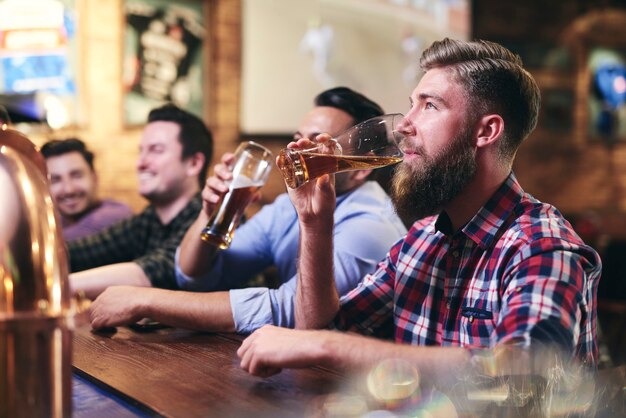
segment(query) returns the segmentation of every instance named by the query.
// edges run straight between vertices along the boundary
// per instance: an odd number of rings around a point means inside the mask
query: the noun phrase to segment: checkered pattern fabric
[[[116,263],[127,262],[135,262],[142,268],[154,287],[173,289],[177,288],[174,272],[174,258],[176,249],[187,230],[196,218],[202,207],[200,195],[196,195],[178,215],[166,225],[162,224],[153,207],[149,206],[139,214],[117,223],[97,234],[70,242],[67,244],[70,261],[70,268],[73,272]]]
[[[374,273],[365,277],[359,286],[343,298],[336,325],[341,328],[409,344],[435,346],[460,346],[470,348],[494,348],[497,344],[506,343],[528,346],[536,342],[558,343],[587,364],[597,363],[596,324],[596,292],[601,270],[601,259],[592,248],[584,244],[556,208],[538,201],[522,190],[513,173],[479,212],[457,233],[450,232],[450,221],[445,213],[416,222],[405,237],[394,245]]]

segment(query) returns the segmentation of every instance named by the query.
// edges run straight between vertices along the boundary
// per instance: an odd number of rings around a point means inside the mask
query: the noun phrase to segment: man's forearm
[[[177,327],[191,329],[214,332],[235,332],[235,326],[228,292],[216,292],[202,293],[153,289],[145,289],[151,291],[144,300],[143,307],[141,308],[142,316],[148,317],[164,324]]]
[[[333,269],[333,226],[331,222],[330,225],[319,225],[314,228],[300,227],[300,254],[298,266],[298,282],[296,294],[296,306],[295,315],[296,327],[301,329],[322,328],[327,326],[335,316],[339,308],[339,297],[335,285]]]
[[[205,273],[212,267],[213,261],[218,250],[216,247],[201,240],[200,235],[202,230],[206,225],[208,218],[202,211],[196,220],[187,231],[181,243],[179,257],[179,264],[181,269],[184,274],[190,277],[196,277]]]
[[[429,347],[400,344],[359,335],[342,333],[334,331],[319,331],[323,336],[323,354],[322,364],[334,368],[346,368],[350,370],[367,370],[381,361],[388,359],[403,360],[415,367],[421,376],[436,384],[444,384],[455,381],[459,374],[469,366],[471,356],[467,349],[458,347]]]
[[[266,377],[276,373],[283,368],[300,368],[321,365],[331,368],[354,372],[363,372],[369,370],[384,360],[401,360],[406,362],[406,367],[414,367],[422,380],[445,387],[456,382],[472,361],[468,349],[457,347],[425,347],[394,343],[360,335],[326,330],[291,330],[271,326],[267,326],[258,330],[245,340],[238,351],[242,368],[252,374]]]
[[[138,264],[131,262],[127,262],[108,265],[70,274],[70,285],[72,293],[82,293],[90,299],[94,299],[109,286],[124,285],[147,287],[151,287],[151,282],[142,269]]]

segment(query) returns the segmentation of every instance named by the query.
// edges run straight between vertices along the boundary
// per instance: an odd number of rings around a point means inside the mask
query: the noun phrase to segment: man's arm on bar
[[[124,286],[110,287],[93,302],[90,308],[91,325],[95,329],[129,324],[146,317],[170,326],[192,329],[219,332],[234,332],[235,326],[231,310],[231,306],[228,292],[216,292],[202,293],[168,290],[152,288],[139,288]]]
[[[128,262],[124,263],[119,263],[98,267],[70,274],[69,277],[71,291],[73,294],[78,293],[82,293],[90,299],[94,299],[109,286],[122,285],[128,285],[146,287],[152,287],[150,280],[141,267],[137,264],[133,262]]]
[[[255,332],[243,342],[238,352],[242,368],[253,375],[265,377],[278,373],[283,368],[300,368],[320,365],[335,369],[364,370],[385,359],[402,359],[414,365],[424,377],[440,382],[457,377],[459,372],[469,365],[471,355],[467,349],[456,347],[426,347],[395,343],[355,334],[350,334],[327,330],[292,330],[271,326],[266,326]]]

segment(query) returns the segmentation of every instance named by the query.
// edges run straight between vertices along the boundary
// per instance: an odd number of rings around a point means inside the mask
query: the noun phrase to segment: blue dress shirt
[[[299,242],[299,229],[296,212],[286,192],[277,197],[273,203],[265,206],[253,217],[236,230],[231,247],[217,254],[212,269],[202,276],[194,278],[185,275],[180,269],[177,251],[176,258],[176,276],[178,285],[184,290],[209,291],[230,289],[230,300],[237,332],[248,333],[266,324],[294,327],[294,307],[296,287],[296,266]],[[339,294],[343,295],[355,287],[366,274],[374,271],[376,266],[395,242],[406,234],[407,230],[393,210],[389,197],[377,183],[371,181],[348,193],[338,196],[334,219],[334,256],[335,280]],[[278,289],[259,288],[233,289],[255,275],[260,273],[270,266],[276,266],[282,284]]]

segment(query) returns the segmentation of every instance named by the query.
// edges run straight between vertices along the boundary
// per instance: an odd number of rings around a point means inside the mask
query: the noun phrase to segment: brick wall
[[[588,98],[591,93],[591,83],[587,59],[590,50],[594,45],[626,49],[626,10],[623,2],[608,0],[600,3],[577,0],[547,2],[536,0],[521,2],[502,2],[498,0],[478,0],[474,2],[473,19],[474,37],[500,42],[521,55],[528,69],[535,77],[542,92],[542,108],[537,129],[520,148],[514,168],[519,179],[526,190],[540,199],[552,203],[565,213],[572,216],[593,212],[601,220],[603,232],[613,237],[626,237],[626,141],[612,144],[589,136]],[[606,22],[621,21],[616,24],[602,24],[586,34],[581,33],[581,22],[598,13],[607,13]],[[555,91],[569,93],[569,99],[559,102],[556,107],[550,101]]]

